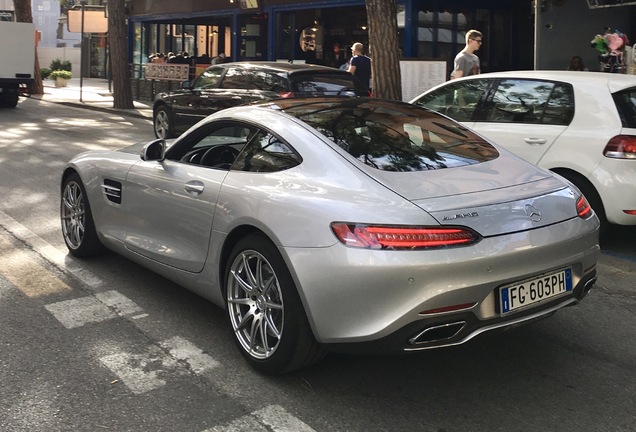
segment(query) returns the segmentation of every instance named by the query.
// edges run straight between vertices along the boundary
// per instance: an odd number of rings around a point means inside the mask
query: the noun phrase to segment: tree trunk
[[[33,23],[31,0],[14,0],[14,7],[16,15],[16,21],[19,22]],[[31,86],[30,91],[31,94],[38,94],[40,95],[44,93],[43,86],[39,64],[39,61],[37,53],[37,46],[35,50],[34,69],[34,80]]]
[[[389,99],[402,100],[400,67],[398,63],[400,59],[398,45],[397,13],[396,0],[366,0],[367,17],[369,26],[369,49],[372,60],[372,89],[374,96]]]
[[[110,50],[110,59],[109,64],[112,72],[113,88],[113,107],[120,109],[132,109],[134,106],[132,95],[130,66],[128,62],[127,39],[127,26],[125,12],[125,0],[109,0],[107,5],[108,9],[108,35]]]

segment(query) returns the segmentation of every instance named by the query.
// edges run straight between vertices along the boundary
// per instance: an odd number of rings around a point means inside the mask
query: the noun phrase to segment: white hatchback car
[[[636,76],[593,72],[539,71],[511,71],[476,75],[446,82],[427,91],[410,102],[447,115],[527,160],[561,175],[576,185],[585,195],[603,224],[636,225]]]

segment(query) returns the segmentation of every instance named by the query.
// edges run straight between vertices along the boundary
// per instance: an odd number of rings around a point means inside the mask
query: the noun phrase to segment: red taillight
[[[295,96],[294,92],[290,92],[292,91],[288,92],[281,92],[279,95],[280,98],[293,98]]]
[[[631,215],[636,215],[636,210],[623,210],[624,213]]]
[[[576,207],[578,216],[584,219],[589,218],[592,214],[592,209],[590,205],[584,196],[582,196],[577,200]]]
[[[439,313],[452,312],[464,309],[469,309],[475,306],[478,303],[472,302],[474,303],[466,303],[443,307],[431,309],[425,311],[419,312],[420,315],[435,314]]]
[[[636,159],[636,136],[626,135],[618,135],[610,139],[603,152],[604,156],[609,158],[630,159]]]
[[[459,228],[433,228],[406,226],[394,226],[372,225],[345,223],[332,223],[331,228],[341,243],[351,247],[373,249],[419,249],[436,248],[467,245],[479,240],[479,236],[470,230]]]

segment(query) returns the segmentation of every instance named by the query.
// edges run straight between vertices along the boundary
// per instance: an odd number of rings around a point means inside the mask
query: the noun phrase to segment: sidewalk
[[[116,112],[123,115],[152,119],[152,104],[136,101],[134,103],[135,109],[117,109],[113,108],[113,96],[109,88],[109,83],[107,79],[93,78],[83,78],[80,88],[80,78],[73,78],[68,81],[67,87],[56,88],[53,80],[43,79],[44,95],[33,95],[30,97],[60,104],[106,112]]]

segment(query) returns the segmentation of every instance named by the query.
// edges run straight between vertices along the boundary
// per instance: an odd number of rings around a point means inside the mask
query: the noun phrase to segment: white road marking
[[[42,266],[39,260],[35,259],[34,254],[21,249],[16,248],[8,238],[4,231],[0,231],[0,255],[2,258],[2,264],[0,271],[8,281],[27,296],[32,298],[55,294],[73,290],[69,286],[60,279],[57,269],[53,272]]]
[[[100,358],[100,361],[122,380],[122,381],[134,394],[142,394],[163,387],[166,383],[162,376],[169,372],[180,372],[178,362],[174,359],[166,355],[159,347],[151,346],[144,354],[118,353]]]
[[[271,405],[259,410],[255,411],[248,415],[239,418],[227,424],[208,429],[203,432],[247,432],[254,431],[258,432],[263,431],[286,432],[316,432],[312,428],[286,411],[283,407],[276,405]]]
[[[178,360],[187,362],[194,373],[198,374],[215,368],[221,365],[217,361],[187,340],[177,336],[167,340],[160,342],[161,346],[168,351],[170,355]]]
[[[96,297],[102,302],[106,305],[113,308],[117,310],[120,315],[128,315],[137,313],[144,310],[131,300],[115,290],[108,291],[95,293],[95,297]]]
[[[180,337],[174,337],[159,343],[161,348],[151,345],[145,353],[135,354],[123,352],[101,357],[100,361],[107,367],[135,394],[140,394],[163,387],[166,383],[165,378],[170,375],[177,374],[187,374],[191,372],[198,374],[220,366],[220,364],[189,341]],[[188,364],[189,368],[184,367],[181,361]]]
[[[82,265],[65,251],[63,252],[51,245],[24,226],[0,210],[0,225],[13,235],[28,245],[37,252],[44,258],[59,268],[72,274],[88,286],[95,288],[100,286],[104,283],[101,279],[90,272],[82,268]]]
[[[80,327],[86,324],[100,322],[114,318],[118,315],[123,316],[135,313],[141,312],[142,308],[132,301],[117,291],[111,290],[97,293],[93,296],[89,296],[81,298],[63,301],[44,306],[50,312],[68,329]]]
[[[54,303],[44,306],[50,312],[68,329],[80,327],[90,323],[100,322],[114,318],[116,315],[103,303],[93,296],[90,296],[81,298]]]

